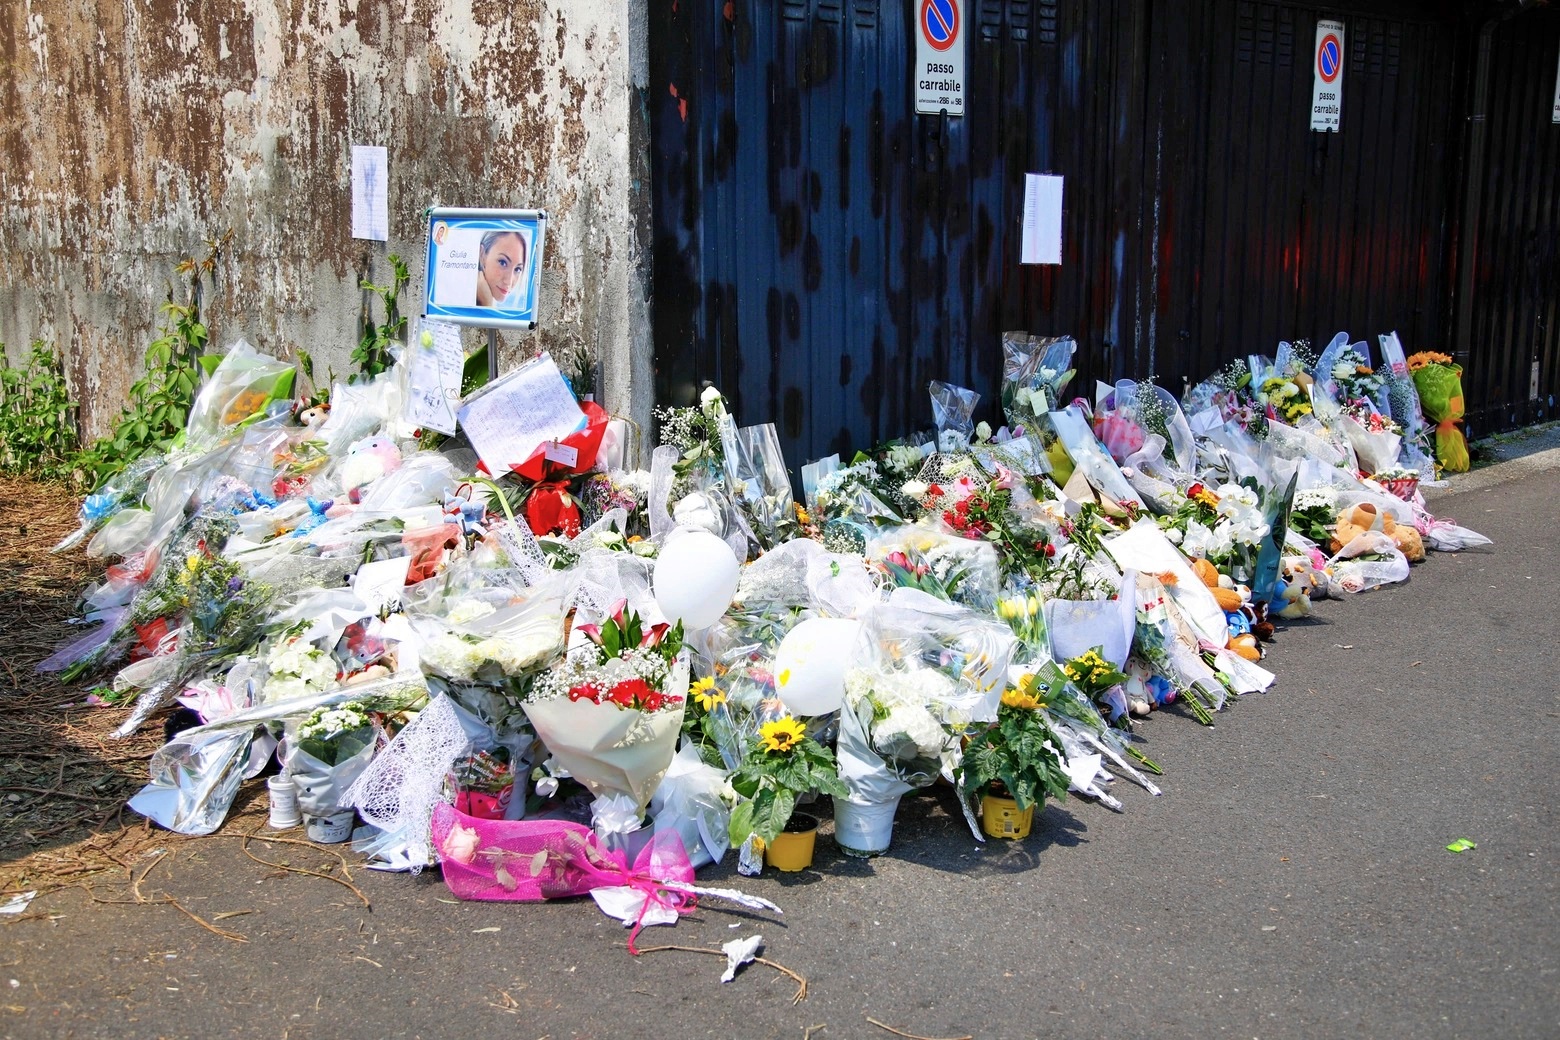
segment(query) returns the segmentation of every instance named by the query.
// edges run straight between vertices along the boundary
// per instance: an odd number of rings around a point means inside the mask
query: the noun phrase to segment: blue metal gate
[[[658,0],[650,10],[657,400],[686,404],[704,379],[728,391],[745,422],[776,421],[791,465],[929,425],[928,380],[958,381],[994,398],[1004,329],[1076,336],[1081,344],[1081,379],[1155,374],[1172,389],[1246,352],[1270,352],[1279,339],[1399,331],[1408,349],[1451,349],[1454,235],[1468,28],[1447,5],[1375,1],[1347,14],[1343,130],[1329,135],[1308,130],[1316,19],[1341,15],[1323,4],[1245,0],[966,0],[966,115],[956,118],[913,115],[913,0]],[[1051,172],[1066,176],[1063,265],[1020,266],[1018,252],[1024,173]],[[1554,164],[1539,180],[1553,193]]]

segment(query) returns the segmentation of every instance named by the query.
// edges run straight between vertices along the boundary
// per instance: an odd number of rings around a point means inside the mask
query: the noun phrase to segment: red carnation
[[[634,707],[636,700],[641,700],[646,698],[654,692],[645,680],[638,678],[633,678],[616,683],[606,694],[607,699],[625,709]]]
[[[572,687],[568,692],[569,701],[589,700],[594,703],[600,703],[601,689],[596,685],[589,682]]]

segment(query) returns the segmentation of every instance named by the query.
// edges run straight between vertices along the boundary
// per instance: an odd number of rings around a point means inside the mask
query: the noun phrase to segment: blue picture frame
[[[430,319],[483,328],[531,329],[536,326],[541,264],[547,220],[545,210],[446,208],[428,210],[424,315]]]

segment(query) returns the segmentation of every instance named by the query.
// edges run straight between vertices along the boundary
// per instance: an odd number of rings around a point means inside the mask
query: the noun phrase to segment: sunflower
[[[1428,351],[1424,351],[1408,356],[1407,361],[1407,367],[1412,371],[1427,367],[1433,364],[1453,365],[1453,360],[1450,356],[1443,353]]]
[[[726,701],[726,695],[715,686],[715,681],[713,677],[706,677],[698,680],[693,684],[690,691],[693,697],[702,709],[707,712],[712,710],[715,706]]]
[[[765,751],[785,753],[789,752],[805,738],[805,728],[802,723],[793,717],[788,715],[774,721],[762,724],[760,731],[761,742]]]

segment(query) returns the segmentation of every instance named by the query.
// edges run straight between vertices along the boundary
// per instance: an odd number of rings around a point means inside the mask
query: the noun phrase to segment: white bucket
[[[887,850],[891,842],[894,818],[900,799],[896,798],[886,802],[862,804],[846,799],[834,799],[834,840],[846,855],[863,858],[879,855]]]
[[[290,778],[277,776],[267,779],[269,806],[269,826],[274,829],[289,829],[297,826],[302,822],[296,786]]]
[[[304,814],[304,820],[307,836],[310,840],[327,844],[343,842],[350,837],[355,816],[355,811],[351,809],[337,811],[329,815]]]

